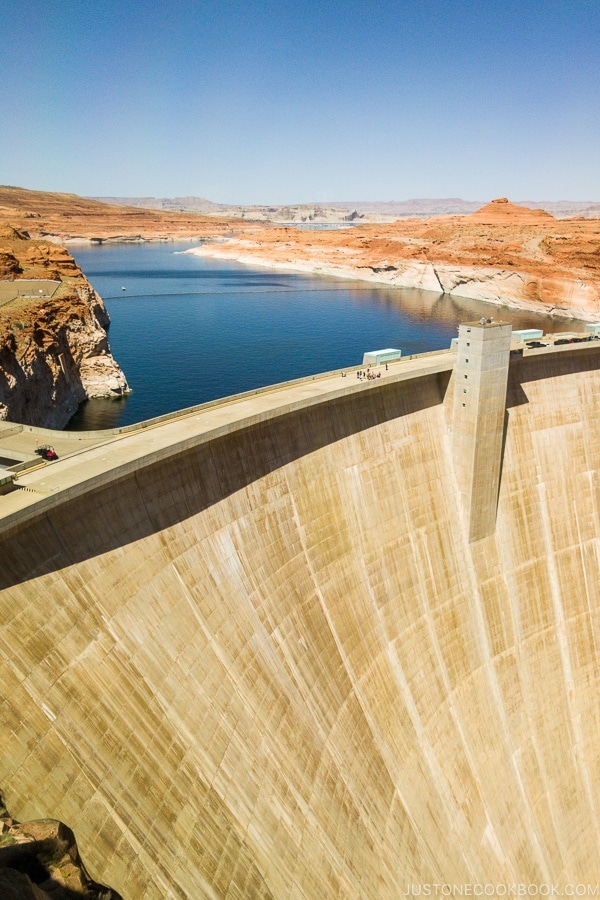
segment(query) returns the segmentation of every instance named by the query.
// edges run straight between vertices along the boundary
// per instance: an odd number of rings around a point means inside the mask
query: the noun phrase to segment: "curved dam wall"
[[[598,643],[600,632],[600,353],[571,351],[512,362],[496,532],[469,544],[456,484],[448,426],[452,389],[448,372],[374,387],[237,430],[147,465],[32,517],[1,539],[0,620],[3,745],[0,778],[7,804],[20,819],[54,815],[72,826],[90,873],[130,898],[195,897],[401,897],[411,883],[595,883],[600,880],[600,719]]]

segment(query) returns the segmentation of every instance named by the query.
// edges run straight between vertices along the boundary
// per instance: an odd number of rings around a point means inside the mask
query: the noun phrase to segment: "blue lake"
[[[513,328],[541,327],[546,331],[582,329],[581,324],[412,289],[380,287],[328,277],[300,275],[188,255],[191,243],[157,243],[70,248],[73,256],[105,302],[111,318],[109,334],[110,349],[125,373],[133,392],[122,400],[97,400],[84,403],[67,428],[72,429],[98,429],[125,425],[224,396],[315,373],[359,365],[365,351],[390,347],[402,349],[403,356],[448,347],[459,323],[489,315],[513,322]]]

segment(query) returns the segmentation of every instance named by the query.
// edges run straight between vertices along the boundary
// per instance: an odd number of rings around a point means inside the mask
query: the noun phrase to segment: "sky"
[[[279,0],[0,0],[0,183],[91,196],[198,196],[224,203],[260,204],[457,197],[484,202],[500,195],[515,200],[600,200],[600,2],[594,0]]]

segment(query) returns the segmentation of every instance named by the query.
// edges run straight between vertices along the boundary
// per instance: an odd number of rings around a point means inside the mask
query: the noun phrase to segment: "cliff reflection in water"
[[[510,321],[514,328],[539,327],[545,331],[583,330],[582,324],[415,289],[390,288],[326,277],[301,275],[183,254],[190,243],[77,247],[73,255],[95,288],[104,297],[112,322],[108,336],[112,352],[123,369],[134,393],[120,401],[91,401],[83,405],[67,427],[74,430],[97,430],[121,426],[232,394],[328,370],[361,365],[364,351],[386,347],[399,347],[405,355],[447,348],[460,322],[491,315]]]
[[[68,423],[67,430],[76,430],[97,431],[115,428],[120,426],[125,413],[124,407],[127,402],[128,396],[118,400],[94,399],[84,401],[77,412]]]

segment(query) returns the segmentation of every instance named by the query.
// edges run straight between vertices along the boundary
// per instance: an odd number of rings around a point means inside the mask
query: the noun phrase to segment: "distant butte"
[[[486,224],[495,224],[499,223],[516,224],[520,223],[531,224],[542,222],[554,221],[555,217],[544,209],[533,209],[512,203],[504,196],[493,200],[469,216],[470,219]]]

